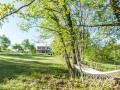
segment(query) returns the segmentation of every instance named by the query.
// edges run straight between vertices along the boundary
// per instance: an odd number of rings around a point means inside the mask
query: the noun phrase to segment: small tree
[[[29,39],[26,39],[22,41],[22,44],[24,51],[29,50],[29,48],[30,44]]]
[[[9,39],[9,37],[8,39],[5,35],[1,35],[3,36],[0,36],[0,50],[5,50],[9,47],[7,46],[10,46],[11,42]]]
[[[23,50],[20,44],[15,43],[15,44],[12,48],[15,50],[20,51],[18,50]]]
[[[29,45],[29,49],[31,54],[35,54],[36,53],[36,49],[34,45],[30,44],[32,45]]]
[[[5,44],[4,43],[1,47],[2,50],[6,50],[8,46]]]

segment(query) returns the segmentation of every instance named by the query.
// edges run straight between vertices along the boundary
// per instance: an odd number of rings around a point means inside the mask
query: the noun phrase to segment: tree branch
[[[77,25],[77,26],[90,27],[97,27],[101,26],[99,27],[110,26],[120,26],[120,23],[117,23],[113,24],[109,24],[97,25]]]
[[[30,26],[33,27],[38,27],[50,30],[50,31],[59,32],[59,31],[54,30],[46,27],[40,26]]]
[[[23,8],[28,6],[32,4],[35,0],[32,0],[31,2],[23,6],[22,6],[15,11],[10,13],[6,15],[1,18],[0,19],[1,20],[13,14],[18,12],[19,11]]]
[[[55,11],[53,12],[61,13],[59,11],[49,8],[43,8],[50,11]]]

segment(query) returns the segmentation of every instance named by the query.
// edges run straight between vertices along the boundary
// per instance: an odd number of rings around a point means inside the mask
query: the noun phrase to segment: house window
[[[45,47],[42,47],[42,49],[45,49]]]
[[[42,51],[42,53],[45,53],[45,51]]]
[[[50,51],[47,51],[47,53],[50,53]]]
[[[47,49],[50,49],[48,46]]]
[[[41,49],[41,47],[38,47],[38,49]]]

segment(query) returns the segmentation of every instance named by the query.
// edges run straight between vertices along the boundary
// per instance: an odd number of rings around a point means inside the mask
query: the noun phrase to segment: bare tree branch
[[[15,11],[10,13],[6,15],[1,18],[0,19],[1,20],[13,14],[18,12],[19,11],[23,8],[28,6],[32,4],[35,0],[32,0],[31,2],[27,4],[22,6]]]

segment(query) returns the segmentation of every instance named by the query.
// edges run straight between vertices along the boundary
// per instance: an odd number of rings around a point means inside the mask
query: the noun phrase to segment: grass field
[[[78,88],[82,86],[79,80],[76,81],[72,79],[70,79],[70,76],[67,67],[65,63],[65,60],[59,56],[51,56],[44,54],[33,55],[27,54],[6,54],[0,53],[0,90],[4,89],[4,90],[8,89],[9,90],[29,90],[39,90],[46,89],[50,90],[63,88],[62,89]]]
[[[95,85],[91,87],[91,85],[89,88],[89,82],[85,84],[82,84],[80,79],[78,78],[74,78],[73,80],[69,74],[65,61],[62,57],[58,56],[50,56],[46,54],[38,54],[34,55],[26,54],[12,54],[0,53],[0,90],[62,90],[60,89],[65,90],[100,90],[99,85],[98,87]],[[106,90],[108,89],[104,89],[102,90]],[[107,86],[106,86],[107,88],[109,87]],[[104,88],[103,86],[102,88]],[[91,88],[93,89],[90,89]]]

